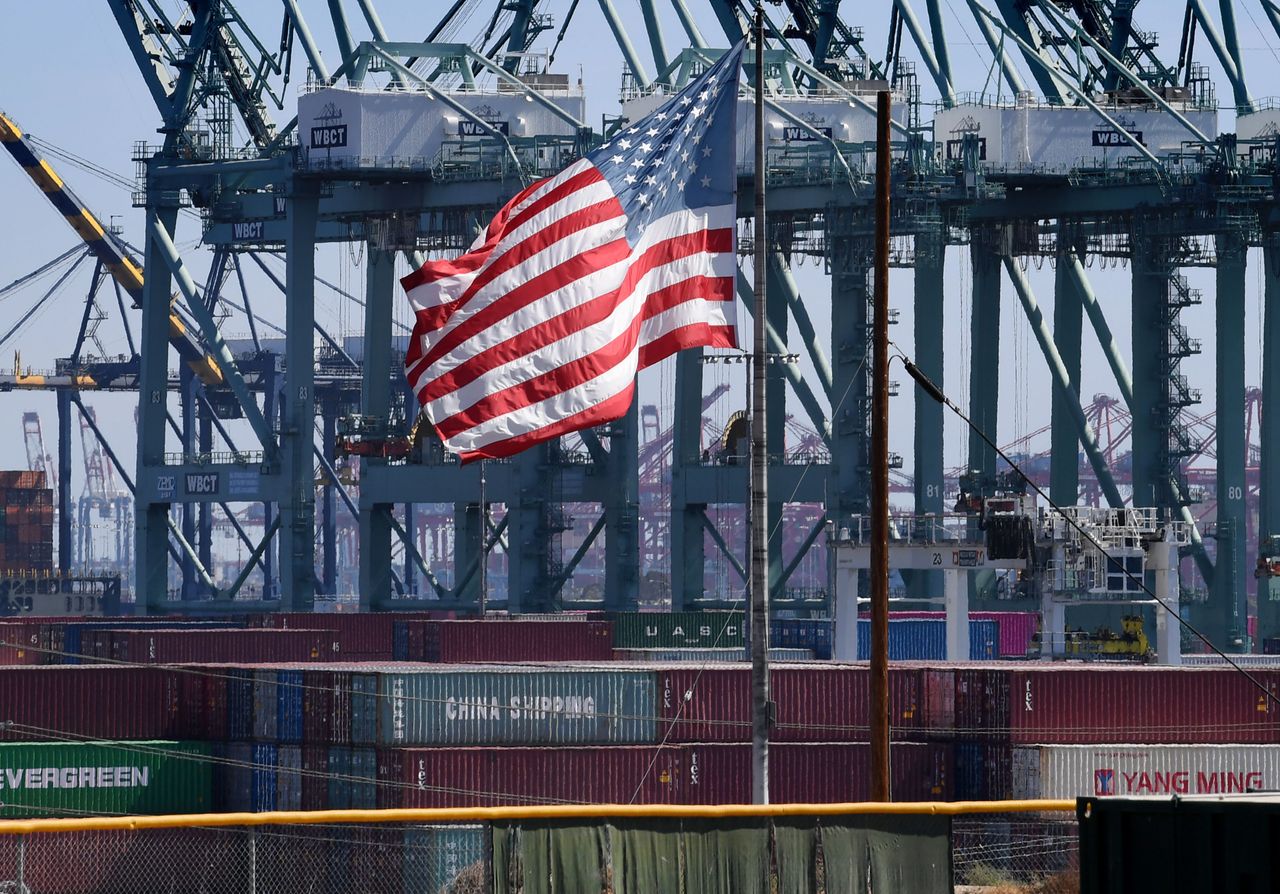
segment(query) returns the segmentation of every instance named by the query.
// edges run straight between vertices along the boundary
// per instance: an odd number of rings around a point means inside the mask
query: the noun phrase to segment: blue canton
[[[681,92],[645,118],[627,127],[586,157],[604,174],[628,217],[627,239],[634,246],[648,222],[672,213],[734,203],[736,182],[736,117],[739,67],[746,42],[741,42]]]

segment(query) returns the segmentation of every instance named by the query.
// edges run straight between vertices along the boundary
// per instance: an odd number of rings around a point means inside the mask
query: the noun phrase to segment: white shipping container
[[[1012,798],[1068,799],[1086,796],[1191,795],[1236,793],[1280,790],[1280,745],[1044,745],[1016,747],[1012,750]]]
[[[491,136],[476,122],[425,92],[374,91],[322,88],[298,97],[298,134],[304,156],[311,166],[326,165],[335,167],[429,165],[436,161],[446,140],[492,140]],[[523,93],[497,92],[453,92],[448,98],[508,137],[573,136],[576,132],[571,124],[542,105],[526,99]],[[585,120],[585,100],[581,90],[573,89],[547,97],[579,122]]]
[[[875,143],[876,137],[875,96],[861,97],[870,105],[866,108],[850,99],[833,95],[792,95],[773,97],[775,104],[805,124],[800,124],[766,105],[764,117],[767,146],[771,148],[787,147],[800,149],[812,146],[829,146],[828,138],[837,143]],[[740,92],[736,121],[737,161],[740,170],[750,171],[754,164],[755,108],[754,97],[745,92]],[[633,124],[655,111],[673,96],[669,94],[652,94],[624,100],[622,113]],[[896,95],[891,113],[894,120],[903,123],[907,107]]]
[[[1033,105],[999,106],[964,104],[937,112],[934,122],[934,143],[940,159],[959,160],[965,134],[977,135],[981,167],[994,169],[1027,167],[1038,170],[1065,171],[1080,167],[1119,166],[1127,160],[1144,157],[1122,131],[1087,107],[1057,107]],[[1194,136],[1170,113],[1155,107],[1104,108],[1105,113],[1133,138],[1158,157],[1177,152]],[[1217,111],[1186,108],[1178,112],[1211,140],[1218,134]]]

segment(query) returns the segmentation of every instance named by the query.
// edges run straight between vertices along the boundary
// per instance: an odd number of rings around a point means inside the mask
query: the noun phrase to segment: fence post
[[[26,840],[27,836],[21,835],[18,839],[17,870],[16,875],[18,894],[22,894],[26,891],[25,880],[25,866]]]
[[[258,837],[256,829],[251,829],[249,833],[249,894],[257,894],[257,841]]]

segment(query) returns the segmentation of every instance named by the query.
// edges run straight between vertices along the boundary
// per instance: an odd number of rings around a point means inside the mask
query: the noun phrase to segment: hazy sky
[[[134,176],[130,150],[136,141],[155,142],[159,117],[106,4],[74,0],[47,0],[41,4],[7,3],[0,13],[7,51],[0,55],[0,107],[29,132],[129,179]],[[75,236],[7,155],[0,164],[0,284],[9,283],[78,243]],[[1047,424],[1049,377],[1009,285],[1005,283],[1000,440]],[[597,3],[583,0],[556,57],[555,70],[584,78],[590,122],[618,111],[621,59]],[[23,365],[44,368],[70,352],[89,280],[87,263],[19,333],[0,347],[0,367],[11,368],[14,349],[21,349]],[[969,281],[966,250],[952,247],[948,255],[948,294],[947,391],[964,398],[967,367]],[[1266,96],[1280,74],[1277,43],[1257,0],[1242,0],[1236,10],[1247,75],[1256,98]],[[946,28],[959,91],[980,91],[991,77],[990,57],[962,0],[948,0]],[[142,243],[142,218],[126,191],[54,158],[55,166],[101,218],[117,218],[133,245]],[[50,451],[56,426],[53,398],[45,394],[0,394],[0,429],[15,433],[0,442],[0,467],[25,466],[19,422],[24,410],[40,411]],[[1207,410],[1213,401],[1212,272],[1188,271],[1189,279],[1206,290],[1206,304],[1183,315],[1190,329],[1206,338],[1205,354],[1184,365],[1194,385],[1204,388]],[[423,40],[444,4],[382,0],[376,5],[392,39]],[[1128,271],[1092,270],[1091,277],[1121,345],[1129,346]],[[133,396],[89,395],[121,456],[133,466]],[[1176,59],[1182,4],[1150,0],[1139,7],[1139,26],[1160,33],[1164,59]],[[320,270],[357,294],[362,293],[362,254],[356,247],[326,246],[320,250]],[[871,54],[882,56],[891,5],[843,3],[845,20],[863,28]],[[796,272],[811,313],[826,339],[829,311],[822,266],[811,259]],[[1260,258],[1251,256],[1246,381],[1257,384],[1259,363]],[[53,282],[49,276],[0,299],[0,336],[9,329]],[[334,332],[360,333],[359,309],[326,293],[318,299],[318,319]],[[892,337],[906,349],[911,345],[911,273],[894,271],[893,300],[902,318]],[[892,447],[910,460],[912,390],[905,386],[893,405]],[[281,6],[267,0],[239,4],[269,46],[279,39]],[[1118,393],[1087,330],[1083,394]],[[305,0],[300,4],[331,65],[337,56],[326,2]],[[673,375],[670,363],[646,376],[645,400],[670,408]],[[258,311],[282,322],[283,300],[261,276],[251,279]],[[106,291],[108,317],[98,334],[107,353],[126,350],[112,295]],[[653,67],[636,4],[618,0],[618,7],[651,74]],[[206,254],[191,247],[200,234],[197,221],[183,217],[177,238],[192,266],[202,270]],[[493,1],[481,4],[452,39],[466,42],[483,33]],[[1029,275],[1046,314],[1052,310],[1052,274],[1048,266]],[[705,3],[689,0],[710,43],[725,44]],[[948,422],[947,463],[962,462],[966,435]],[[672,54],[685,44],[671,9],[663,7],[667,48]],[[1231,95],[1205,40],[1199,40],[1198,58],[1214,70],[1220,98]],[[549,50],[570,3],[560,0],[550,5],[557,28],[542,35],[537,48]],[[357,3],[347,1],[347,13],[358,40],[367,37]],[[721,420],[742,403],[737,396],[721,401],[714,415]],[[275,119],[284,124],[294,114],[292,87]],[[735,376],[742,367],[709,367],[708,378]],[[302,81],[304,58],[300,47],[295,50],[295,84]],[[228,333],[245,333],[244,321],[227,322]],[[1219,129],[1232,130],[1232,112],[1222,113]],[[921,82],[926,100],[937,96],[928,80]],[[175,13],[181,4],[168,0],[163,5]],[[792,350],[803,350],[793,335]]]

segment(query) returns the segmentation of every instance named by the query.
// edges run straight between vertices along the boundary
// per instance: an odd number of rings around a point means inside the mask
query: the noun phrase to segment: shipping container
[[[494,620],[408,621],[407,627],[421,626],[423,633],[422,654],[410,654],[409,659],[437,663],[474,663],[538,661],[609,661],[612,657],[612,626],[606,621],[537,621],[517,619],[492,619]]]
[[[381,758],[383,792],[399,793],[400,805],[408,807],[450,807],[566,803],[717,804],[750,802],[750,744],[740,743],[649,746],[395,749],[395,759]],[[864,801],[869,796],[869,746],[862,743],[780,743],[771,747],[770,801],[776,803]],[[891,785],[895,801],[948,800],[951,796],[951,751],[945,744],[896,744],[891,751]]]
[[[0,665],[42,665],[55,663],[51,651],[51,625],[37,623],[10,621],[0,621]]]
[[[580,803],[693,803],[684,764],[687,749],[683,746],[614,746],[610,747],[536,747],[396,749],[398,760],[383,760],[383,772],[396,772],[397,776],[380,780],[388,793],[398,793],[401,807],[445,807]]]
[[[378,709],[376,719],[353,712],[353,741],[361,742],[375,733],[377,742],[384,745],[425,745],[644,743],[654,741],[656,726],[654,673],[620,669],[565,670],[555,665],[538,668],[443,669],[409,673],[353,674],[353,680],[366,676],[376,681]]]
[[[179,692],[176,671],[160,668],[126,667],[40,666],[36,667],[0,667],[0,710],[7,725],[0,729],[0,740],[36,740],[64,737],[110,740],[170,738],[177,725]]]
[[[1280,712],[1274,697],[1279,690],[1280,673],[1256,668],[1251,672],[1273,694],[1270,698],[1247,677],[1230,668],[1185,668],[1073,666],[1020,667],[1008,672],[1009,735],[1013,744],[1087,744],[1123,741],[1145,744],[1280,744]]]
[[[436,826],[409,826],[404,831],[404,894],[419,894],[423,892],[451,892],[459,874],[471,867],[484,864],[487,851],[487,832],[485,826],[448,824]]]
[[[745,648],[744,613],[740,611],[722,612],[635,612],[610,614],[613,627],[613,647],[622,649]]]
[[[276,797],[277,810],[290,811],[303,809],[303,767],[302,748],[297,745],[280,745],[277,752]]]
[[[108,631],[111,658],[122,662],[155,664],[174,663],[257,663],[330,660],[340,647],[337,632],[329,630],[212,629],[176,628],[117,629]]]
[[[869,733],[869,670],[865,665],[819,664],[811,665],[785,665],[772,669],[771,695],[776,707],[776,720],[772,734],[773,741],[865,741]],[[657,671],[659,727],[658,738],[678,742],[743,742],[751,739],[750,666],[668,666]],[[890,675],[891,726],[896,738],[922,738],[924,668],[920,666],[892,667]]]
[[[750,661],[748,649],[691,649],[613,649],[613,660],[624,662],[691,663],[732,663]],[[813,662],[816,658],[814,650],[794,648],[771,648],[768,652],[768,661],[773,662]]]
[[[1237,794],[1264,791],[1280,791],[1280,745],[1041,745],[1016,747],[1012,751],[1012,789],[1006,797],[1068,799],[1091,796],[1105,796]]]
[[[166,741],[128,742],[76,743],[0,743],[0,818],[122,814],[206,813],[213,808],[210,748],[207,744]]]
[[[889,620],[889,661],[946,661],[946,625],[944,620],[922,620]],[[969,620],[970,660],[979,661],[996,659],[998,645],[998,627],[995,621]],[[858,619],[858,660],[868,660],[870,655],[870,619]]]
[[[337,632],[336,642],[339,649],[329,656],[329,660],[354,661],[388,661],[393,659],[394,647],[394,629],[408,620],[422,620],[439,613],[418,612],[396,613],[289,612],[285,613],[272,613],[250,616],[250,627],[282,629],[332,630]]]

